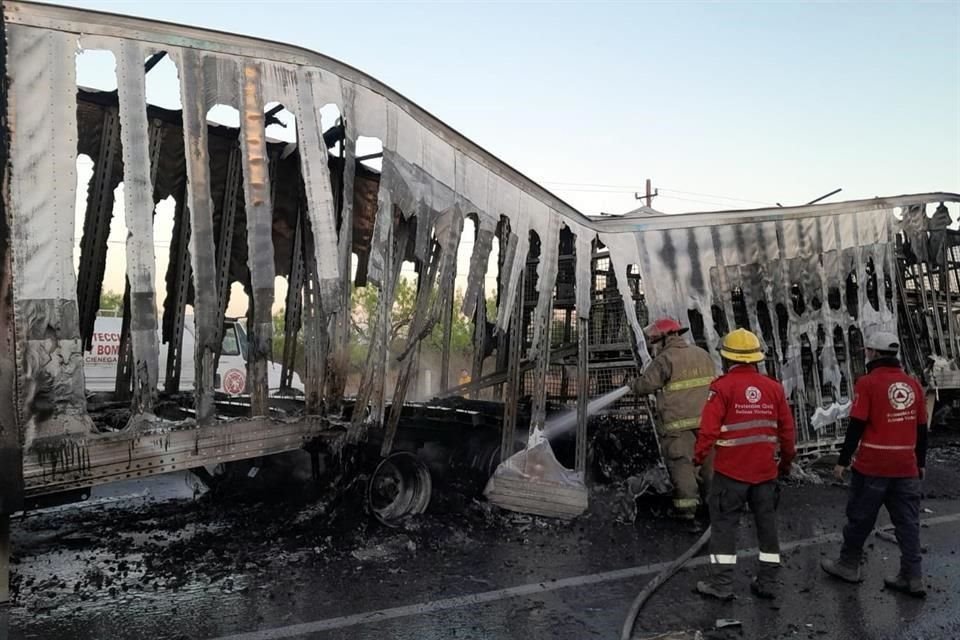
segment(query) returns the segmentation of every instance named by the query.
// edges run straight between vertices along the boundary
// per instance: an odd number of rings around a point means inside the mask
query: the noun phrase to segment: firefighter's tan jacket
[[[672,335],[667,337],[663,347],[643,373],[630,381],[630,387],[635,394],[642,395],[656,393],[657,403],[661,419],[658,429],[661,436],[698,428],[701,412],[707,399],[710,385],[718,373],[714,361],[704,349],[688,344],[680,335]]]

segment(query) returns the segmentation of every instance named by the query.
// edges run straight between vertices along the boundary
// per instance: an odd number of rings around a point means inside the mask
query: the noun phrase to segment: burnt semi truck
[[[600,219],[585,215],[376,79],[335,59],[294,46],[173,24],[27,2],[3,2],[0,169],[3,173],[0,225],[0,599],[6,599],[9,516],[33,500],[121,480],[304,449],[334,453],[350,443],[372,441],[384,457],[397,450],[406,424],[429,425],[436,437],[456,437],[481,423],[500,432],[499,459],[513,452],[517,427],[541,431],[549,407],[568,405],[577,409],[575,471],[586,473],[587,399],[617,386],[648,356],[641,329],[648,318],[669,314],[691,324],[691,337],[714,353],[724,331],[744,325],[764,336],[768,371],[784,380],[800,419],[800,448],[814,453],[842,439],[845,406],[861,364],[862,335],[872,329],[901,330],[908,367],[921,374],[935,355],[939,380],[957,367],[958,259],[949,211],[960,199],[955,193],[931,193],[805,206],[664,216],[651,209]],[[92,347],[107,261],[108,232],[115,211],[122,212],[127,230],[124,298],[113,392],[88,393],[83,360]],[[245,393],[224,400],[215,384],[231,287],[237,283],[248,296]],[[378,289],[362,371],[355,393],[346,393],[352,288]],[[421,342],[439,325],[442,335],[441,394],[467,397],[464,402],[411,403]],[[471,381],[457,388],[449,380],[452,314],[463,313],[475,327]],[[404,263],[414,263],[417,304],[400,353],[391,352],[393,301]],[[93,91],[77,86],[76,56],[89,51],[108,52],[115,61],[116,90]],[[179,108],[148,103],[146,87],[160,60],[175,64]],[[474,235],[462,305],[453,309],[459,243],[468,220]],[[290,387],[298,357],[304,393],[290,398],[270,393],[270,359],[281,364],[280,388]],[[77,156],[91,158],[94,171],[78,216]],[[159,238],[154,222],[159,202],[174,200],[173,231]],[[613,410],[643,426],[648,415],[642,399],[626,398]],[[292,121],[295,142],[274,140],[266,132],[282,112]],[[236,126],[211,124],[208,113],[221,104],[240,114]],[[278,277],[285,283],[282,322],[274,329]],[[376,155],[357,153],[360,138],[380,141]],[[275,332],[285,337],[283,353],[272,353]],[[496,293],[486,290],[490,266],[496,271]],[[158,250],[168,255],[158,287]],[[189,362],[193,384],[182,383]],[[193,341],[183,342],[188,321]]]

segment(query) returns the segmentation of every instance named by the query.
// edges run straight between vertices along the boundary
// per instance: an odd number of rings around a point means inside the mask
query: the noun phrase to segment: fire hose
[[[711,530],[709,526],[698,540],[686,551],[658,574],[643,588],[634,600],[629,611],[621,632],[620,640],[631,640],[634,627],[638,616],[642,608],[651,595],[663,584],[668,580],[706,545],[710,538]]]
[[[711,530],[709,526],[695,543],[653,578],[638,594],[632,603],[621,631],[621,640],[631,640],[636,622],[640,612],[646,602],[660,586],[666,582],[707,544],[711,535]],[[651,426],[654,424],[654,418],[648,402],[646,407]],[[659,438],[657,438],[658,450],[660,447]],[[664,464],[661,457],[660,465]],[[656,436],[656,428],[653,432]]]

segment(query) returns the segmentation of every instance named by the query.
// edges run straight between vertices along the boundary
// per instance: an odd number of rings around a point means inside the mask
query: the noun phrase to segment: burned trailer
[[[117,481],[310,447],[333,452],[354,441],[375,442],[384,458],[397,450],[406,418],[428,416],[433,430],[441,431],[447,406],[411,404],[422,344],[438,325],[442,334],[441,389],[468,394],[485,409],[451,408],[465,424],[497,412],[501,459],[516,449],[515,429],[529,425],[531,441],[542,434],[551,405],[577,406],[575,470],[585,473],[587,399],[623,381],[648,356],[641,329],[645,317],[667,314],[690,320],[696,338],[713,350],[722,331],[737,325],[760,328],[769,353],[769,366],[785,381],[802,416],[828,412],[827,427],[805,426],[803,441],[819,447],[839,438],[833,407],[841,406],[854,375],[855,329],[897,326],[890,290],[897,254],[894,208],[957,200],[956,194],[936,194],[726,214],[650,215],[599,219],[587,217],[382,83],[338,61],[302,48],[165,23],[26,2],[4,2],[1,164],[4,173],[0,343],[0,575],[6,578],[8,516],[31,498]],[[82,366],[101,295],[114,193],[122,182],[126,228],[126,304],[115,394],[87,397]],[[226,402],[213,392],[223,324],[232,283],[240,283],[250,299],[246,403]],[[379,291],[356,394],[345,393],[350,346],[352,285]],[[75,70],[77,51],[110,51],[116,61],[117,91],[108,93],[77,90]],[[452,314],[473,321],[472,383],[456,388],[450,382]],[[413,262],[417,275],[416,304],[399,352],[393,352],[392,317],[404,262]],[[146,80],[161,56],[176,65],[181,110],[147,104]],[[280,358],[286,379],[302,355],[303,398],[271,397],[266,373],[270,358]],[[79,269],[73,268],[78,152],[94,160],[80,243]],[[459,245],[468,219],[475,234],[461,307],[453,309]],[[283,354],[271,354],[277,276],[286,280]],[[296,143],[272,142],[265,133],[279,107],[293,119]],[[176,203],[171,237],[157,238],[154,223],[158,203],[170,196]],[[211,126],[207,114],[218,104],[237,110],[239,127]],[[356,151],[361,137],[382,142],[378,169]],[[158,292],[155,248],[170,243],[164,291]],[[486,275],[496,254],[496,310],[488,315]],[[187,307],[193,309],[195,352],[181,352]],[[872,278],[884,285],[877,305],[855,289]],[[645,421],[643,401],[630,399],[619,410]],[[193,362],[195,389],[182,388],[180,374]],[[339,120],[320,116],[325,105],[337,105]],[[104,419],[104,410],[121,411],[120,423]],[[945,316],[955,320],[948,287]],[[159,362],[160,340],[168,345],[167,360]],[[303,354],[292,347],[304,335]]]
[[[554,293],[547,375],[535,378],[534,361],[525,354],[535,332],[536,291],[528,289],[522,316],[523,337],[516,349],[520,362],[519,387],[501,393],[502,383],[510,380],[510,369],[499,363],[494,371],[451,391],[504,399],[507,417],[514,399],[537,394],[539,384],[550,407],[573,406],[622,386],[648,358],[641,328],[651,319],[667,314],[691,327],[690,339],[709,351],[719,363],[719,339],[732,328],[743,327],[758,333],[767,354],[763,369],[783,382],[797,417],[799,452],[810,455],[832,451],[842,442],[854,381],[864,372],[863,341],[865,334],[880,329],[900,332],[905,367],[940,397],[940,421],[955,407],[960,376],[957,316],[960,311],[960,232],[952,229],[947,206],[960,202],[957,193],[933,193],[794,207],[665,215],[649,210],[594,221],[587,303],[577,306],[565,281],[581,282],[571,265],[581,269],[571,243],[561,240],[557,283]],[[641,427],[654,418],[646,399],[628,395],[603,412]],[[531,250],[523,279],[535,282],[540,269],[538,251]],[[585,470],[583,437],[578,437],[577,471]],[[576,319],[581,308],[590,310],[582,325]],[[578,344],[582,327],[587,344]]]
[[[386,350],[373,348],[360,393],[366,411],[352,411],[345,402],[343,376],[353,255],[358,259],[356,279],[368,279],[385,292],[379,315],[390,318],[389,296],[404,258],[416,258],[425,301],[438,281],[445,301],[464,215],[479,217],[479,256],[496,230],[501,210],[516,229],[529,224],[554,241],[562,218],[587,223],[586,218],[381,83],[343,64],[305,50],[231,35],[67,8],[11,2],[3,4],[4,128],[3,274],[2,411],[0,418],[0,573],[6,578],[8,516],[31,498],[124,479],[261,456],[312,445],[333,451],[362,433],[368,418],[382,425],[390,394],[396,403],[382,448],[390,453],[408,378],[402,378],[394,394],[385,385]],[[127,231],[125,315],[116,393],[107,398],[86,396],[83,365],[102,289],[114,193],[121,183]],[[230,285],[240,281],[249,296],[248,404],[222,403],[212,391]],[[303,399],[270,398],[265,367],[271,354],[276,276],[289,280],[284,333],[305,335]],[[75,73],[78,51],[110,51],[116,61],[117,91],[108,93],[78,90]],[[176,64],[182,110],[171,112],[146,103],[146,78],[161,55]],[[78,269],[73,268],[78,152],[93,159],[93,174],[87,194]],[[273,143],[264,134],[276,107],[281,104],[295,119],[296,145]],[[153,220],[157,203],[170,195],[177,202],[172,237],[156,239]],[[383,141],[382,171],[372,171],[354,151],[360,135]],[[239,128],[210,126],[207,112],[217,104],[230,105],[240,113]],[[155,251],[159,239],[171,245],[165,292],[158,294]],[[187,306],[194,312],[196,352],[180,353]],[[411,340],[438,319],[439,309],[420,303]],[[195,389],[180,389],[179,374],[190,360],[195,368]],[[339,105],[340,122],[321,122],[321,106]],[[102,419],[103,407],[127,411],[119,426]],[[160,363],[158,330],[169,347],[167,362]],[[284,368],[292,369],[296,353],[284,353]],[[401,364],[412,369],[412,350]]]
[[[439,322],[448,353],[458,245],[466,219],[472,220],[476,235],[461,312],[475,320],[477,341],[490,340],[508,378],[501,385],[506,424],[544,422],[554,288],[575,284],[575,320],[581,327],[589,316],[589,264],[596,223],[380,82],[340,62],[300,48],[222,33],[101,13],[23,2],[3,3],[3,132],[0,161],[4,174],[2,249],[2,352],[0,372],[0,575],[7,576],[9,514],[23,508],[25,500],[88,488],[95,485],[310,447],[334,453],[352,441],[376,441],[385,457],[397,447],[421,343]],[[87,395],[83,368],[104,286],[109,230],[115,211],[122,214],[127,231],[123,325],[115,393]],[[245,403],[213,393],[225,313],[233,283],[239,283],[249,298],[247,387]],[[355,397],[345,394],[351,284],[380,290],[366,362]],[[403,262],[416,264],[417,303],[393,379],[388,376],[391,316]],[[109,52],[116,64],[116,91],[96,92],[77,87],[76,57],[86,51]],[[148,77],[162,58],[175,66],[181,109],[147,104]],[[302,355],[303,398],[275,398],[268,392],[267,365],[280,355],[285,379]],[[271,354],[277,277],[288,282],[282,330],[286,338],[304,335],[304,353]],[[499,254],[498,308],[492,323],[485,321],[484,277],[495,243]],[[265,134],[278,108],[290,113],[296,142],[280,144]],[[78,154],[89,157],[93,167],[80,222],[76,220]],[[208,115],[217,104],[230,106],[239,114],[237,127],[213,126]],[[356,152],[361,136],[382,141],[378,170]],[[166,198],[175,203],[171,233],[157,237],[156,212]],[[519,408],[519,379],[530,363],[534,367],[530,408]],[[558,277],[561,247],[585,258]],[[192,308],[195,351],[182,352],[188,308]],[[157,247],[170,246],[163,287],[158,287]],[[524,276],[531,251],[539,255],[534,278]],[[181,384],[182,372],[192,362],[193,390]],[[337,105],[340,117],[332,121],[320,114],[326,105]],[[577,376],[577,398],[586,398],[585,377]],[[449,387],[449,358],[445,356],[440,379]],[[475,368],[482,372],[485,349],[480,348]],[[525,314],[532,334],[521,341]],[[80,235],[79,262],[75,269],[75,239]],[[168,345],[167,358],[160,362],[160,342]],[[469,410],[456,414],[471,423]]]
[[[690,324],[692,339],[711,352],[719,363],[719,340],[725,332],[738,326],[750,329],[759,335],[766,351],[765,371],[783,381],[797,418],[799,452],[810,454],[835,449],[842,440],[854,381],[864,372],[863,338],[874,330],[899,331],[906,368],[933,387],[936,372],[956,371],[957,263],[949,238],[947,203],[956,206],[958,194],[934,193],[795,207],[687,214],[639,220],[634,234],[598,234],[607,246],[618,277],[638,272],[645,311],[650,318],[668,314]],[[631,317],[633,307],[626,304],[627,318],[637,335],[643,319]],[[631,288],[621,285],[622,295],[636,295]]]

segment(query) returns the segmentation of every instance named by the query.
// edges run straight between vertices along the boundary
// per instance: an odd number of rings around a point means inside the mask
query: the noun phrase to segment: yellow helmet
[[[731,361],[743,363],[755,363],[763,361],[765,357],[759,338],[749,330],[739,328],[728,333],[723,339],[720,352],[722,357]]]

